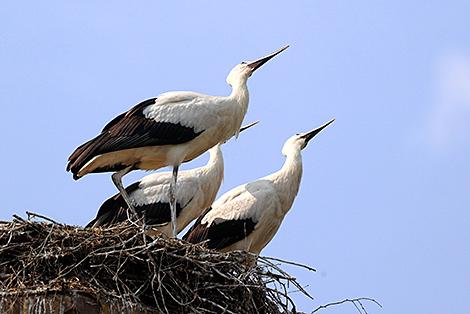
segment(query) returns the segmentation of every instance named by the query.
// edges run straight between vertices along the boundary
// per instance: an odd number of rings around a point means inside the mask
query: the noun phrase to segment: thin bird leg
[[[176,238],[177,234],[176,212],[176,188],[177,178],[179,166],[174,166],[173,169],[173,174],[172,179],[170,185],[169,194],[171,217],[172,233],[174,238]]]
[[[132,214],[136,219],[138,218],[137,213],[131,202],[129,197],[126,191],[123,186],[122,181],[122,177],[128,173],[133,169],[133,166],[130,166],[126,168],[117,172],[112,175],[112,180],[116,187],[119,191],[121,195],[124,199],[128,206],[130,211]]]

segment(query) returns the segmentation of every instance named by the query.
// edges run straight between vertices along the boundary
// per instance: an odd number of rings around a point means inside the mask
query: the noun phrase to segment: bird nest
[[[141,227],[126,223],[105,229],[99,228],[84,229],[80,227],[64,225],[51,221],[33,221],[14,216],[13,222],[0,222],[0,313],[16,312],[49,313],[65,313],[67,307],[75,308],[74,312],[80,312],[77,308],[81,302],[89,308],[86,312],[137,313],[295,313],[296,309],[287,291],[292,284],[297,290],[304,291],[295,279],[279,268],[278,260],[260,257],[253,268],[253,256],[242,252],[220,253],[176,239],[148,238]]]

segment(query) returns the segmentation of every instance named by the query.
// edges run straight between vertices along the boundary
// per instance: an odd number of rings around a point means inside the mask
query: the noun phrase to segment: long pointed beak
[[[240,128],[240,132],[241,132],[259,123],[260,122],[259,120],[254,122],[253,122],[247,125],[245,125]]]
[[[253,72],[264,64],[271,59],[285,50],[290,46],[288,45],[286,45],[273,53],[254,61],[248,63],[248,67],[250,67],[252,72]]]
[[[313,130],[308,132],[301,136],[302,137],[306,140],[305,144],[306,146],[308,142],[325,128],[329,125],[335,121],[335,119],[333,119],[323,125]]]

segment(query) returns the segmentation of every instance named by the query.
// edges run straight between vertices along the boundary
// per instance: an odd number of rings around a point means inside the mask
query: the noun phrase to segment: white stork
[[[107,124],[99,135],[78,147],[69,158],[67,171],[71,171],[76,180],[90,173],[113,172],[112,180],[135,216],[136,212],[122,184],[122,177],[134,169],[153,170],[166,166],[173,166],[172,179],[169,190],[173,235],[176,236],[176,200],[175,193],[178,170],[181,163],[194,159],[218,143],[224,142],[238,133],[243,119],[247,110],[249,98],[247,81],[254,71],[276,55],[289,48],[286,46],[271,54],[252,62],[242,62],[233,68],[227,78],[227,83],[233,88],[230,96],[212,96],[191,92],[168,92],[139,103],[128,111],[119,115]]]
[[[252,182],[236,187],[223,195],[199,217],[193,226],[182,239],[192,243],[207,242],[208,248],[215,249],[224,252],[238,250],[244,250],[258,255],[263,248],[271,241],[281,224],[285,215],[291,207],[298,192],[302,174],[302,162],[301,151],[314,136],[335,120],[333,119],[324,125],[309,132],[294,135],[287,140],[282,148],[282,152],[286,157],[283,167],[277,172]]]
[[[220,143],[209,149],[210,157],[208,162],[205,166],[180,172],[178,176],[176,199],[178,233],[201,214],[203,210],[209,207],[214,201],[223,179],[224,173],[224,162]],[[126,191],[139,217],[143,219],[145,224],[169,237],[172,237],[170,207],[168,196],[168,191],[172,176],[172,172],[160,172],[151,174],[126,187]],[[118,193],[104,202],[100,208],[95,219],[85,227],[107,226],[125,221],[129,218],[128,207],[122,196]],[[255,122],[241,128],[240,132],[258,123]]]

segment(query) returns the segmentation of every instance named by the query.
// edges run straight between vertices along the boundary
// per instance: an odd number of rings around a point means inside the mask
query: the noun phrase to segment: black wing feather
[[[185,235],[182,239],[192,243],[198,243],[207,241],[207,248],[212,249],[219,250],[227,247],[245,238],[255,230],[256,223],[252,219],[228,220],[223,220],[215,221],[209,226],[206,224],[201,224],[202,218],[210,209],[210,208],[201,215],[193,226]]]
[[[177,144],[185,143],[195,138],[203,132],[195,132],[194,128],[183,126],[179,123],[161,122],[146,118],[143,111],[146,107],[155,103],[156,98],[152,98],[138,104],[127,112],[119,115],[108,123],[97,137],[83,144],[76,149],[69,158],[69,162],[67,166],[67,171],[71,170],[74,175],[89,161],[94,157],[101,154],[122,150],[150,146],[155,146]]]
[[[207,230],[208,229],[201,227],[202,223],[201,224],[202,220],[211,209],[212,211],[212,207],[208,207],[202,212],[191,227],[182,238],[184,240],[191,243],[199,243],[205,240],[207,236],[206,232]]]
[[[128,207],[126,203],[121,194],[118,193],[113,196],[105,201],[100,207],[96,216],[93,220],[86,225],[86,228],[92,227],[103,226],[107,226],[121,222],[127,219],[127,211]],[[139,188],[140,181],[139,181],[132,184],[125,188],[128,195]]]
[[[154,104],[157,98],[158,97],[154,97],[143,101],[139,103],[126,112],[122,113],[106,124],[101,133],[103,133],[107,131],[112,127],[117,124],[127,115],[132,115],[140,111],[142,111],[148,106]]]
[[[108,226],[126,221],[128,218],[128,205],[120,194],[116,194],[104,202],[98,211],[96,218],[89,223],[88,223],[86,227]],[[144,217],[144,221],[146,225],[157,225],[167,223],[171,221],[171,211],[169,203],[161,202],[146,204],[134,207],[139,217],[140,218]],[[137,182],[126,188],[127,193],[129,194],[138,189],[140,182]],[[176,213],[178,217],[184,207],[183,207],[178,203],[176,203]]]

